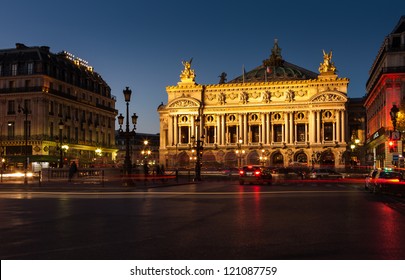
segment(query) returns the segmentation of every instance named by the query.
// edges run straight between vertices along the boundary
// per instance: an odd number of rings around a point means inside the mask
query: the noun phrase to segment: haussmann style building
[[[115,146],[115,117],[117,113],[115,106],[116,99],[111,94],[111,89],[98,73],[85,61],[67,52],[54,53],[50,52],[50,48],[45,46],[35,47],[29,47],[22,44],[16,44],[16,48],[0,50],[0,124],[1,156],[3,169],[10,168],[22,169],[26,162],[29,170],[52,166],[57,167],[63,167],[74,161],[81,166],[100,165],[112,163],[115,158],[117,150]]]
[[[224,72],[218,84],[206,85],[197,84],[195,80],[196,76],[190,61],[183,62],[184,67],[177,85],[166,87],[168,97],[167,104],[162,104],[157,108],[160,115],[160,162],[169,168],[192,167],[196,158],[196,151],[200,154],[203,168],[235,167],[247,164],[262,164],[270,166],[306,165],[312,167],[327,166],[337,168],[344,166],[348,140],[347,123],[347,96],[348,78],[338,78],[332,58],[332,53],[323,52],[323,60],[320,65],[318,74],[283,60],[281,50],[276,39],[271,55],[259,66],[228,82]]]
[[[369,78],[366,85],[367,93],[364,105],[366,109],[367,119],[367,158],[370,164],[373,164],[375,168],[394,167],[405,167],[404,160],[404,148],[403,141],[404,131],[394,128],[394,119],[396,119],[400,109],[402,109],[405,103],[405,16],[402,16],[392,32],[385,38],[369,72]]]

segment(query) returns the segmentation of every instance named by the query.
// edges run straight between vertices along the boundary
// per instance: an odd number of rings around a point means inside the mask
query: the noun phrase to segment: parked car
[[[304,179],[305,176],[304,171],[291,168],[287,167],[288,168],[283,167],[282,168],[278,168],[271,170],[272,174],[272,177],[273,181],[293,180]]]
[[[271,170],[267,167],[262,166],[258,165],[246,165],[248,166],[243,166],[239,171],[239,182],[242,186],[245,182],[247,183],[265,184],[263,183],[271,184],[272,182],[272,177]]]
[[[365,190],[367,190],[371,192],[374,187],[374,181],[378,171],[376,168],[375,170],[373,170],[366,176],[365,181]]]
[[[222,175],[227,176],[232,176],[236,175],[236,177],[239,173],[239,169],[235,167],[228,167],[226,168],[225,168],[221,171]]]
[[[339,173],[332,169],[322,168],[317,168],[319,169],[314,169],[310,172],[309,177],[309,178],[314,179],[340,179],[344,178],[343,174]]]
[[[404,184],[404,178],[402,173],[388,169],[381,169],[383,170],[378,170],[373,181],[372,187],[371,191],[376,194],[380,193],[384,191],[395,192],[399,191],[403,188]]]

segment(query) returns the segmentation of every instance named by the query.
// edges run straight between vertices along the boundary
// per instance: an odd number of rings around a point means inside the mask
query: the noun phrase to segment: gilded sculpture
[[[184,69],[181,73],[180,76],[181,82],[194,82],[195,80],[195,73],[193,69],[191,69],[191,65],[193,58],[191,58],[190,61],[182,61],[183,67],[184,65]]]
[[[332,63],[332,51],[331,51],[328,53],[326,53],[323,49],[323,57],[324,61],[320,64],[319,71],[321,74],[324,73],[331,73],[335,74],[336,70],[336,66],[335,68],[333,61]]]

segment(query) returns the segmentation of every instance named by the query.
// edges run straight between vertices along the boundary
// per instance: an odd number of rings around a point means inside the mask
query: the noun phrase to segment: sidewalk
[[[48,180],[40,182],[38,181],[30,181],[25,185],[23,181],[3,182],[0,183],[0,192],[19,192],[23,191],[32,192],[41,192],[45,191],[54,192],[76,191],[81,192],[95,192],[99,191],[108,192],[130,192],[143,191],[146,189],[167,187],[192,183],[186,178],[179,177],[177,181],[174,179],[167,180],[165,181],[157,179],[155,180],[151,178],[147,181],[141,180],[135,180],[127,181],[123,178],[110,180],[108,178],[103,181],[72,180],[70,183],[67,179],[55,179],[48,181]]]

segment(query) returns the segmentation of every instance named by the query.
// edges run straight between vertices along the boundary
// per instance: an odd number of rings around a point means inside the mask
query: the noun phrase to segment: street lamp
[[[148,158],[151,154],[151,150],[147,148],[148,142],[149,144],[148,140],[144,140],[144,148],[141,153],[143,156],[143,163],[147,163],[148,159]]]
[[[242,158],[245,153],[245,151],[241,149],[243,141],[240,137],[237,143],[237,148],[236,152],[238,159],[238,168],[241,168],[242,162]]]
[[[263,148],[261,151],[260,161],[262,165],[266,165],[267,160],[267,156],[264,155],[265,150]]]
[[[131,118],[134,126],[132,130],[133,131],[130,131],[129,126],[129,104],[132,92],[129,88],[130,87],[125,87],[127,88],[123,90],[124,97],[126,104],[126,128],[125,132],[123,132],[122,127],[124,119],[124,115],[123,117],[121,113],[119,117],[118,115],[118,120],[120,127],[119,132],[120,130],[120,133],[125,135],[126,149],[126,151],[124,163],[124,174],[127,175],[131,174],[132,166],[132,164],[130,154],[130,136],[135,136],[136,125],[138,117],[135,113],[134,113]]]
[[[59,151],[60,155],[59,162],[59,168],[63,168],[63,147],[62,149],[63,141],[63,134],[64,124],[62,120],[63,119],[61,119],[58,125],[59,129]]]
[[[204,140],[204,135],[199,138],[198,137],[198,131],[200,124],[200,120],[199,116],[195,121],[195,125],[197,128],[197,137],[193,135],[191,138],[193,145],[193,149],[197,150],[196,151],[195,170],[195,176],[194,181],[201,181],[201,174],[202,156]]]
[[[29,111],[27,107],[26,106],[22,107],[19,104],[18,108],[18,112],[21,113],[23,113],[25,116],[24,128],[25,144],[25,153],[24,172],[24,184],[26,184],[28,183],[27,178],[28,160],[28,115]]]

